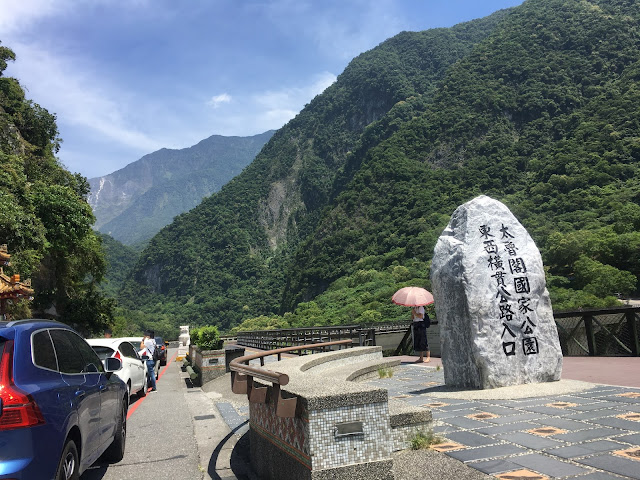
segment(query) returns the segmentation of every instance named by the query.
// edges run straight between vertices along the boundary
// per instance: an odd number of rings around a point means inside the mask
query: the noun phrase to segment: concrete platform
[[[599,479],[640,478],[640,357],[564,357],[563,381],[539,388],[534,386],[506,387],[516,391],[529,389],[526,394],[498,395],[491,399],[479,392],[446,392],[440,358],[432,358],[430,363],[414,363],[419,357],[400,357],[402,365],[396,368],[392,378],[370,380],[371,387],[388,389],[390,398],[414,407],[424,405],[432,411],[436,433],[459,446],[443,453],[430,450],[400,452],[394,455],[394,471],[396,480],[412,480],[416,478],[451,479],[469,478],[478,479],[527,470],[539,478],[572,478],[588,480]],[[228,379],[222,378],[207,388],[221,416],[238,439],[246,432],[247,409],[245,397],[217,391],[227,389]]]

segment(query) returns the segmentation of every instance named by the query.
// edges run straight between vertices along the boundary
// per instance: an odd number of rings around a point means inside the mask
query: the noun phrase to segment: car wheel
[[[79,478],[78,470],[79,462],[77,448],[73,440],[68,440],[65,445],[56,474],[56,480],[78,480]]]
[[[145,397],[147,393],[148,383],[148,378],[145,374],[143,385],[143,386],[138,392],[138,397]]]
[[[103,459],[110,463],[115,463],[121,461],[124,456],[126,440],[126,428],[127,404],[123,402],[120,415],[117,422],[115,436],[111,444],[104,453]]]

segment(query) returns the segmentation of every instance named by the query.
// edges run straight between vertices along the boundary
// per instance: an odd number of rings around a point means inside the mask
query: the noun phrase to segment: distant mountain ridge
[[[95,228],[127,245],[145,242],[163,227],[171,222],[175,216],[194,208],[205,198],[218,191],[226,183],[241,172],[255,157],[275,131],[269,131],[261,134],[247,137],[230,137],[214,135],[189,148],[181,149],[162,149],[147,155],[119,170],[105,176],[89,179],[91,190],[88,201],[96,217]]]

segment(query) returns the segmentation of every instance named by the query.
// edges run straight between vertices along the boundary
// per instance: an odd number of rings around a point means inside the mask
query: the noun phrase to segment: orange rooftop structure
[[[14,301],[22,298],[32,299],[34,292],[31,288],[31,284],[30,280],[20,282],[20,275],[7,276],[3,271],[3,267],[11,265],[9,261],[11,256],[8,252],[7,245],[0,245],[0,319],[3,319],[6,312],[6,305],[8,300]]]

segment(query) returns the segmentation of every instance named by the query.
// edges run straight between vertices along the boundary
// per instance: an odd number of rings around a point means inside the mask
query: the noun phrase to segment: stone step
[[[300,371],[307,372],[315,374],[328,369],[333,369],[341,366],[373,360],[378,360],[383,358],[382,353],[382,347],[378,346],[372,347],[358,347],[345,349],[302,357],[298,358],[298,363]]]
[[[420,406],[414,406],[400,400],[389,398],[388,402],[389,408],[390,423],[392,427],[397,427],[409,425],[424,424],[431,424],[432,420],[432,413],[430,409]]]
[[[399,358],[382,357],[375,359],[369,359],[359,362],[357,358],[351,358],[352,362],[335,366],[332,368],[326,368],[322,370],[322,376],[326,375],[332,378],[355,382],[365,381],[380,378],[379,370],[397,367],[401,362]]]
[[[391,451],[396,451],[403,450],[410,447],[412,439],[419,433],[426,434],[432,430],[433,420],[431,410],[424,407],[410,405],[397,399],[389,398],[388,404],[389,408],[389,417],[392,434],[392,438]]]

